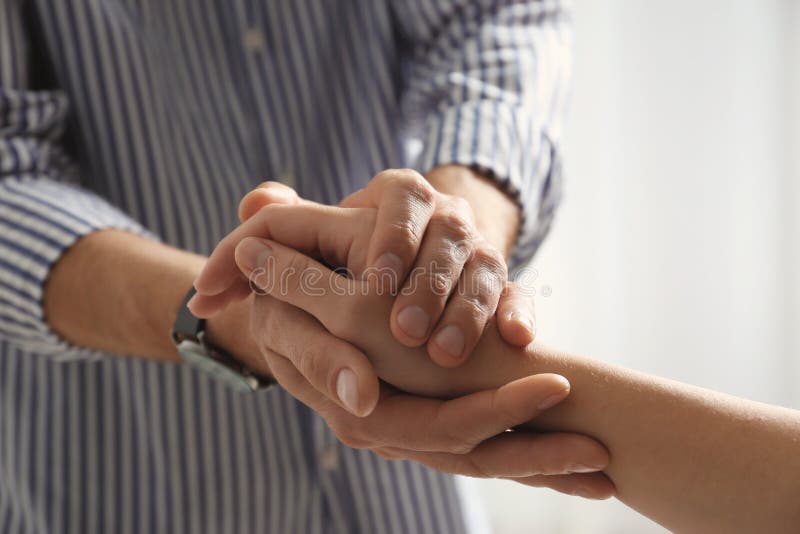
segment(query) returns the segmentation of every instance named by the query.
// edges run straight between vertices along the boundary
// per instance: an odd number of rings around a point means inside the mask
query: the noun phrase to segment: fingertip
[[[206,296],[211,296],[219,294],[226,290],[235,279],[237,273],[231,273],[227,267],[225,258],[230,256],[231,252],[228,244],[223,240],[215,249],[205,263],[193,283],[194,287],[198,294]]]
[[[446,351],[432,338],[426,345],[427,352],[431,360],[437,365],[443,368],[454,368],[463,364],[468,358],[464,355],[455,356]]]
[[[196,293],[187,303],[186,305],[190,312],[196,317],[203,319],[210,318],[218,313],[220,308],[214,299]]]
[[[422,307],[415,304],[408,304],[402,296],[395,301],[390,318],[390,329],[395,340],[405,346],[412,348],[419,347],[425,344],[428,340],[432,321],[429,313],[425,311]]]
[[[271,241],[260,237],[246,236],[236,246],[234,250],[234,259],[237,266],[243,275],[247,277],[251,275],[253,271],[259,268],[264,268],[268,265],[268,260],[274,253],[274,247]]]
[[[194,280],[193,285],[198,295],[208,295],[212,294],[213,285],[209,283],[209,281],[207,273],[208,269],[209,261],[206,262],[200,272]]]
[[[464,363],[465,359],[460,357],[456,358],[446,353],[431,343],[426,346],[429,357],[433,363],[442,368],[454,368],[458,367]]]
[[[536,329],[534,320],[527,314],[518,310],[511,310],[500,315],[498,319],[498,327],[503,338],[507,342],[515,346],[523,347],[528,345],[535,339]]]
[[[351,367],[343,367],[336,373],[335,384],[336,396],[344,408],[350,413],[358,417],[366,417],[371,414],[377,404],[379,396],[379,386],[377,376],[372,372],[364,370],[357,374]]]
[[[295,191],[287,186],[274,182],[266,182],[245,195],[240,202],[238,211],[240,222],[243,222],[250,218],[262,208],[270,204],[292,204],[297,203],[299,197]]]
[[[359,409],[358,413],[359,417],[366,417],[372,414],[378,403],[380,395],[380,388],[377,376],[371,373],[370,376],[361,378],[362,386],[361,388],[363,393],[362,400],[359,405]]]
[[[603,473],[599,473],[569,475],[576,478],[571,487],[565,493],[591,500],[606,500],[616,495],[616,488],[612,481]]]

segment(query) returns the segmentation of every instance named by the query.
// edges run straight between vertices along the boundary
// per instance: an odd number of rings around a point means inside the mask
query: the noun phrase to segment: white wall
[[[792,0],[605,0],[575,1],[575,73],[572,117],[566,132],[566,197],[553,232],[536,261],[540,284],[552,287],[552,297],[537,297],[537,317],[542,341],[661,375],[755,399],[800,408],[800,312],[800,225],[800,187],[798,91],[800,3]],[[616,502],[590,503],[498,481],[480,482],[497,532],[640,533],[662,531]]]

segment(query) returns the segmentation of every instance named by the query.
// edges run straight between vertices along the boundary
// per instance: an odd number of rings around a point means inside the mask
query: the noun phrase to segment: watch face
[[[186,363],[200,370],[207,375],[226,384],[227,385],[243,392],[251,392],[258,389],[258,381],[253,377],[245,376],[221,362],[214,359],[207,351],[206,347],[197,342],[190,340],[184,340],[179,343],[177,347],[178,352]]]

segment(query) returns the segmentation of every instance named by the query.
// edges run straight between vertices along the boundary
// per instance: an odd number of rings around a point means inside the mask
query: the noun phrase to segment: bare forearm
[[[179,361],[169,333],[182,300],[205,261],[204,257],[161,244],[124,231],[106,230],[88,235],[72,246],[54,266],[46,287],[44,301],[46,318],[51,327],[72,344],[101,351],[166,361]],[[244,359],[257,352],[249,342],[249,337],[238,332],[249,333],[247,312],[249,302],[241,302],[231,306],[225,313],[208,322],[209,333],[216,343]]]
[[[555,372],[566,376],[572,384],[572,393],[565,403],[535,422],[542,429],[559,429],[586,433],[605,443],[611,454],[611,462],[606,472],[617,486],[618,497],[628,505],[677,532],[795,532],[800,520],[797,497],[800,487],[800,413],[752,402],[609,365],[585,358],[534,348],[529,351],[537,371]]]
[[[765,531],[776,532],[792,531],[800,521],[800,509],[795,498],[800,492],[800,416],[797,412],[751,402],[616,367],[590,359],[533,346],[518,350],[503,343],[492,323],[468,362],[456,369],[441,369],[431,363],[423,352],[398,346],[376,323],[359,337],[382,377],[404,390],[429,395],[450,397],[503,384],[515,378],[543,372],[561,373],[573,384],[569,399],[536,420],[533,429],[581,432],[605,442],[613,458],[607,472],[616,485],[620,499],[646,515],[679,532]],[[360,324],[370,324],[367,316],[357,319]]]

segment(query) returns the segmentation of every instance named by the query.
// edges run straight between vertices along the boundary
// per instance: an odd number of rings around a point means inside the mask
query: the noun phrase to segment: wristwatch
[[[193,315],[186,305],[195,292],[193,287],[187,294],[181,305],[171,332],[172,338],[180,355],[184,362],[211,377],[222,382],[231,387],[243,392],[251,392],[265,389],[274,383],[271,379],[260,376],[250,370],[229,354],[215,346],[206,340],[206,321]]]

